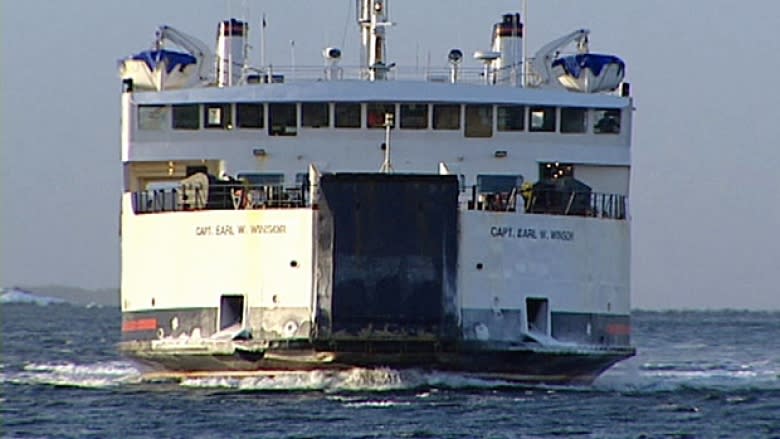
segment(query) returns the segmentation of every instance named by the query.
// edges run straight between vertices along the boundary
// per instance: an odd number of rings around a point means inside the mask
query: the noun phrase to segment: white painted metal
[[[125,193],[122,204],[122,311],[184,308],[218,307],[221,294],[241,294],[246,296],[247,307],[265,307],[310,308],[312,285],[312,209],[262,210],[210,210],[134,215],[129,194]]]
[[[580,217],[474,211],[463,211],[459,216],[460,225],[458,289],[464,309],[488,309],[496,303],[505,309],[524,309],[527,297],[548,298],[552,310],[584,313],[629,314],[629,226],[627,221]]]

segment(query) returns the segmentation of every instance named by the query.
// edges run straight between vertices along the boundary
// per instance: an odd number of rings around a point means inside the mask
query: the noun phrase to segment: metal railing
[[[250,83],[279,83],[318,80],[366,80],[369,76],[369,70],[364,67],[349,65],[326,66],[306,65],[294,66],[270,66],[263,68],[252,68],[246,77],[246,81]],[[452,67],[405,67],[399,66],[391,69],[387,72],[387,80],[423,81],[447,83],[452,81]],[[519,86],[511,80],[502,81],[498,79],[504,71],[520,67],[506,67],[500,71],[493,69],[489,70],[488,75],[496,81],[486,80],[484,67],[473,66],[459,66],[457,70],[457,83],[486,85],[490,81],[490,85],[509,86]],[[520,81],[532,84],[538,82],[538,75],[530,71],[525,74],[527,81],[522,81],[522,72],[513,70],[511,75]]]
[[[309,205],[309,193],[307,183],[294,187],[287,187],[280,185],[219,184],[210,186],[206,188],[200,185],[183,185],[177,188],[161,189],[136,192],[132,192],[132,205],[135,213],[150,213],[205,210],[225,210],[305,207]]]
[[[518,187],[509,192],[495,193],[478,193],[476,185],[465,189],[461,193],[461,205],[465,204],[466,210],[477,210],[507,212],[522,212],[532,214],[539,214],[595,217],[613,219],[627,219],[627,199],[625,195],[584,191],[547,190],[520,191]]]
[[[182,211],[255,209],[276,208],[298,208],[311,206],[311,195],[307,181],[298,186],[227,184],[211,185],[206,189],[199,185],[183,185],[177,188],[151,190],[132,193],[132,204],[134,212],[138,214]],[[522,191],[518,187],[508,192],[490,193],[479,193],[475,185],[461,189],[459,200],[459,209],[501,212],[521,212],[534,214],[581,216],[614,219],[627,219],[627,197],[623,195],[585,191],[545,190]]]

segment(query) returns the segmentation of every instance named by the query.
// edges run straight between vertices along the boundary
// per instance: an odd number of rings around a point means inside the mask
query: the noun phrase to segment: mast
[[[387,73],[395,64],[388,65],[386,61],[386,49],[385,28],[393,24],[388,21],[388,6],[389,0],[357,0],[358,8],[357,20],[361,30],[361,52],[360,56],[361,68],[361,77],[372,81],[387,79]]]
[[[521,86],[526,88],[527,84],[527,79],[529,72],[528,66],[527,47],[527,35],[528,13],[528,4],[527,0],[523,0],[522,13],[522,17],[524,21],[524,26],[522,42]]]

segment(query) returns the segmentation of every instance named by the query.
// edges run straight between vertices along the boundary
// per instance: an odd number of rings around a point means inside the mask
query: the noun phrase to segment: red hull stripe
[[[609,324],[606,329],[609,335],[630,335],[631,331],[630,325],[626,324]]]
[[[123,322],[122,327],[122,332],[144,331],[157,330],[157,320],[153,318],[149,318],[147,319],[131,320]]]

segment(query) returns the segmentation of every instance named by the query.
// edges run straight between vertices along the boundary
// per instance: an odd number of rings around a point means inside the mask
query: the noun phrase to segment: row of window
[[[153,105],[142,105],[138,107],[138,125],[141,130],[164,130],[170,112],[171,127],[176,130],[221,129],[231,129],[235,126],[242,129],[268,129],[268,134],[274,136],[295,136],[299,128],[312,128],[379,129],[384,128],[387,114],[392,115],[399,128],[405,130],[461,130],[462,123],[465,137],[492,137],[494,128],[500,132],[519,132],[527,130],[533,132],[587,133],[590,120],[594,134],[616,134],[620,133],[621,109],[591,109],[579,107],[472,104],[366,103],[341,103],[313,102],[309,103],[246,103],[188,104],[167,106]]]

